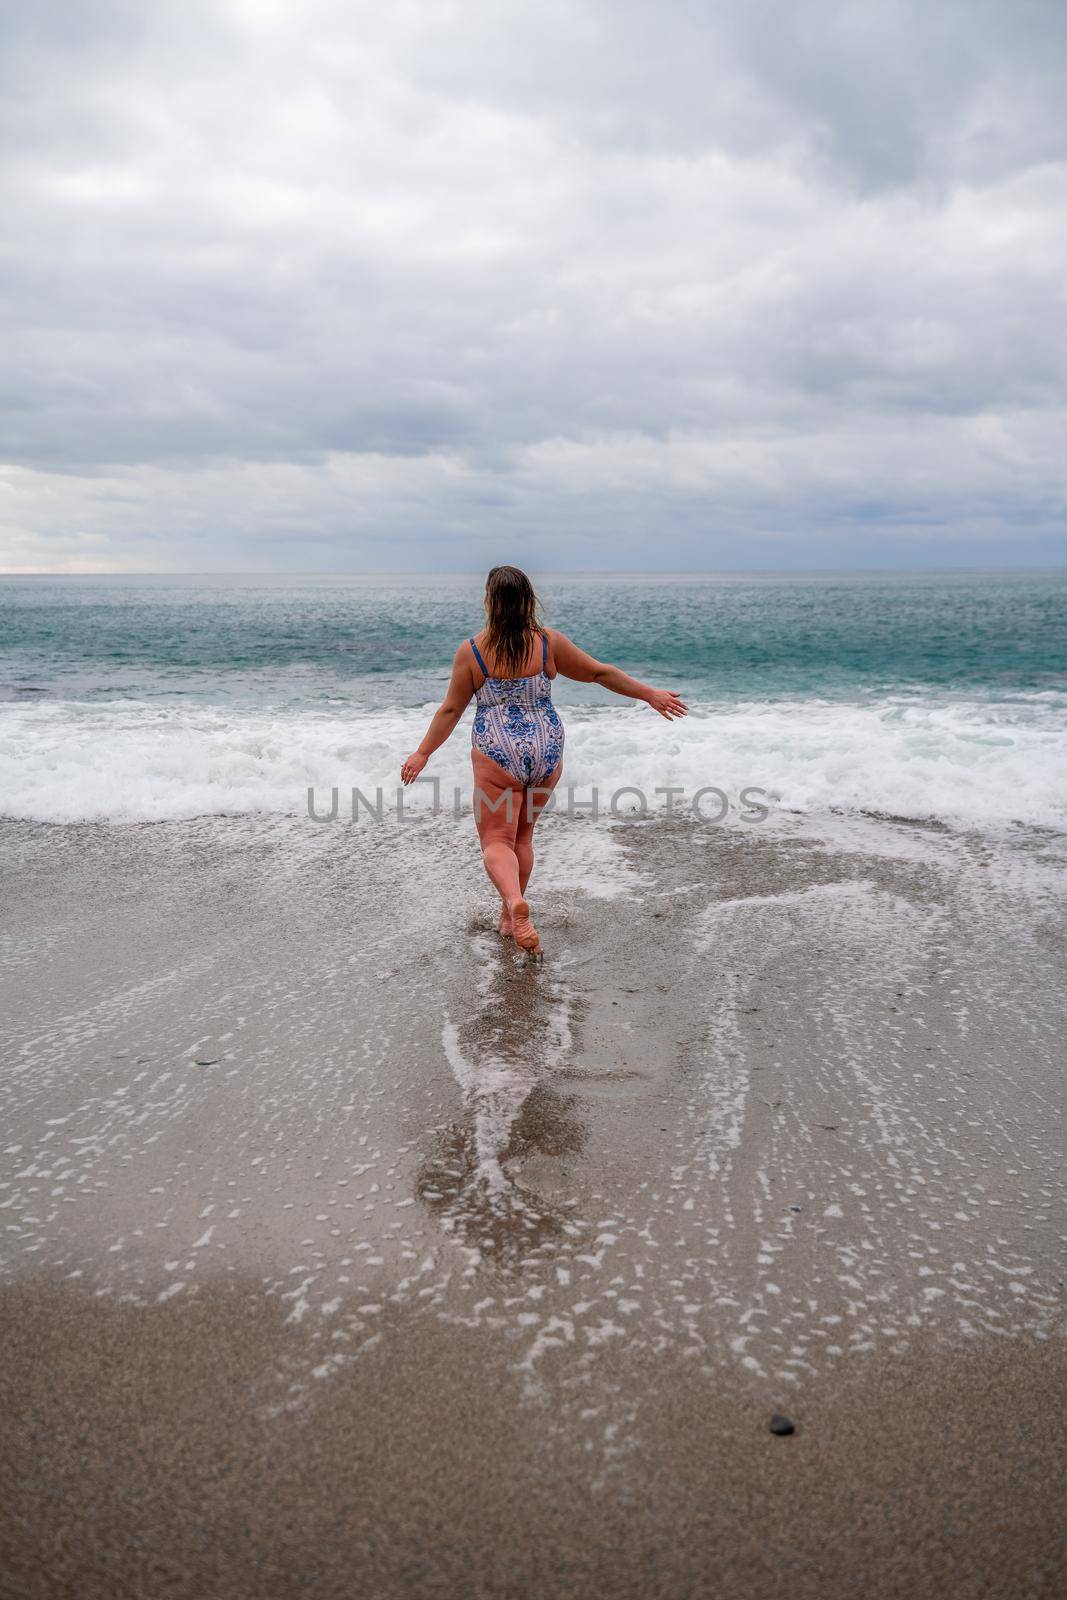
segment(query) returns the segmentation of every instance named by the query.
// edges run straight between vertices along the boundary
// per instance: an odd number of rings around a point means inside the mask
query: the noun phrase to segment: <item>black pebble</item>
[[[795,1426],[791,1419],[781,1413],[774,1413],[771,1418],[769,1426],[771,1434],[783,1436],[794,1434]]]
[[[222,1058],[195,1058],[195,1065],[208,1066],[216,1064]]]

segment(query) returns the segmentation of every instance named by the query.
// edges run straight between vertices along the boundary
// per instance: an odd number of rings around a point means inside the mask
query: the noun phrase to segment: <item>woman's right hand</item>
[[[429,758],[419,751],[410,754],[403,764],[401,770],[401,777],[404,785],[411,783],[422,771]]]
[[[688,708],[676,693],[666,690],[653,689],[648,692],[647,702],[651,707],[668,720],[686,715]]]

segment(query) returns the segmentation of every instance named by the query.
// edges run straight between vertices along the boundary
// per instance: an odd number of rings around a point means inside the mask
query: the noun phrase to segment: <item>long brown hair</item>
[[[495,664],[497,677],[519,676],[536,637],[545,633],[538,612],[538,599],[530,580],[524,572],[514,566],[500,566],[492,568],[487,577],[485,594],[488,618],[485,633],[485,652]]]

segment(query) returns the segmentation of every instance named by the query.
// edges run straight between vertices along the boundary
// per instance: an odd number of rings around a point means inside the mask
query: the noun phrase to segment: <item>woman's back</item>
[[[558,765],[563,753],[564,732],[552,703],[548,664],[548,633],[541,634],[534,656],[534,670],[517,676],[494,677],[474,636],[469,640],[475,663],[475,692],[477,708],[472,729],[472,746],[524,787],[541,783]]]
[[[545,674],[549,679],[557,675],[551,657],[549,631],[545,629],[534,633],[520,672],[509,670],[503,673],[487,642],[488,630],[484,630],[469,639],[478,669],[485,679],[499,682],[520,680]],[[477,673],[474,680],[477,687]]]

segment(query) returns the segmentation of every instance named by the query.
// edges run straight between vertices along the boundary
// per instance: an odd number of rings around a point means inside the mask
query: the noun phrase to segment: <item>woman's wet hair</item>
[[[488,618],[485,636],[485,652],[495,665],[497,677],[520,676],[536,637],[544,631],[540,621],[537,596],[530,580],[524,572],[514,566],[496,566],[487,575],[485,594]]]

